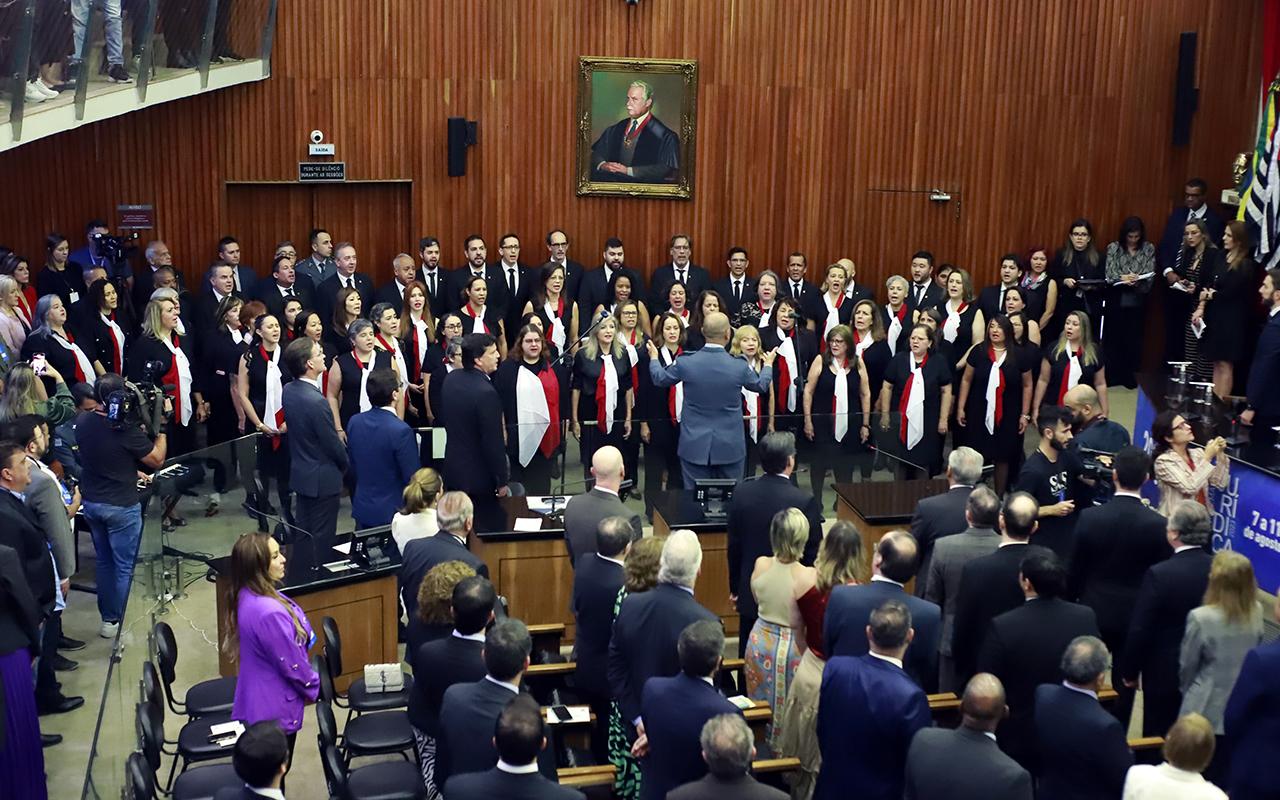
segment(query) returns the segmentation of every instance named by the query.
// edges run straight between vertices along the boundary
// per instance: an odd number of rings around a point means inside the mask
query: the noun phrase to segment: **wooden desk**
[[[729,581],[727,549],[727,523],[723,521],[707,521],[690,490],[669,490],[658,493],[655,498],[653,512],[653,536],[666,537],[672,530],[690,529],[698,536],[703,554],[701,570],[695,588],[695,597],[699,603],[719,616],[724,624],[726,635],[731,636],[748,633],[739,631],[739,616],[729,600]]]
[[[913,480],[886,482],[838,483],[834,486],[837,498],[837,519],[853,522],[861,536],[864,561],[860,581],[870,579],[871,562],[876,545],[886,532],[891,530],[909,527],[916,505],[920,499],[945,492],[949,486],[945,479],[919,479]],[[914,589],[914,580],[907,584],[908,593]]]

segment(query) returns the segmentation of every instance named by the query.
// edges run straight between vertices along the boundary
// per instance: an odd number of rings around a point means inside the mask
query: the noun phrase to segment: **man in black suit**
[[[1185,184],[1183,197],[1184,201],[1183,205],[1174,209],[1169,215],[1157,249],[1157,266],[1167,275],[1176,262],[1179,251],[1182,247],[1185,228],[1188,222],[1195,220],[1203,221],[1209,229],[1211,240],[1215,245],[1220,243],[1225,227],[1225,222],[1208,204],[1208,185],[1202,178],[1194,177]]]
[[[688,305],[693,307],[699,294],[703,291],[711,288],[711,278],[707,270],[691,261],[692,239],[684,234],[676,234],[670,238],[669,251],[671,261],[653,270],[652,275],[652,293],[649,308],[652,316],[665,311],[669,308],[666,297],[669,286],[678,281],[685,285]]]
[[[621,517],[629,522],[635,540],[642,535],[643,525],[640,515],[629,510],[619,497],[621,485],[626,476],[623,456],[616,447],[608,445],[598,449],[592,456],[591,471],[595,483],[589,492],[570,498],[564,510],[565,543],[571,566],[575,567],[581,558],[595,550],[600,525],[606,518]]]
[[[636,271],[625,266],[625,252],[623,242],[615,237],[610,237],[604,244],[601,266],[586,272],[582,279],[579,296],[573,298],[578,301],[580,322],[592,314],[597,306],[605,305],[607,300],[611,300],[608,295],[609,286],[615,273],[620,271],[631,279],[632,297],[644,302],[646,296],[644,292],[643,280]],[[655,307],[650,306],[651,313]]]
[[[447,296],[448,271],[441,266],[441,247],[438,239],[432,236],[427,236],[420,239],[418,248],[421,264],[417,272],[417,279],[427,287],[428,303],[433,317],[438,320],[450,307]]]
[[[321,392],[320,379],[325,370],[324,352],[318,342],[300,337],[286,347],[284,358],[289,373],[296,378],[283,386],[282,404],[289,433],[287,438],[291,463],[291,489],[297,496],[296,525],[311,534],[317,555],[327,553],[334,540],[344,475],[348,465],[347,451],[336,431],[330,406]]]
[[[1110,664],[1110,654],[1103,642],[1095,637],[1083,636],[1072,641],[1062,658],[1061,669],[1066,679],[1060,684],[1043,684],[1036,689],[1034,712],[1040,769],[1037,800],[1081,800],[1097,798],[1120,798],[1127,772],[1133,761],[1123,725],[1098,704],[1098,694],[1105,686]]]
[[[578,559],[574,573],[571,606],[575,623],[575,658],[574,687],[596,714],[596,723],[591,740],[598,763],[604,763],[607,753],[608,720],[611,697],[607,674],[608,654],[613,622],[613,605],[624,582],[624,560],[628,549],[637,533],[626,517],[611,516],[598,523],[594,552],[583,553]]]
[[[995,617],[986,631],[976,665],[979,672],[994,674],[1006,686],[1012,711],[997,732],[1001,748],[1030,771],[1036,772],[1034,743],[1034,693],[1039,684],[1061,682],[1060,655],[1079,636],[1098,636],[1098,624],[1093,609],[1061,599],[1067,584],[1066,572],[1053,554],[1030,555],[1023,560],[1019,580],[1026,602],[1021,606]]]
[[[933,279],[934,257],[930,251],[920,250],[913,254],[910,264],[911,281],[908,288],[907,303],[912,310],[922,311],[932,309],[942,302],[945,296],[942,289]]]
[[[667,796],[668,800],[723,800],[728,797],[737,800],[787,800],[789,794],[756,781],[749,773],[756,754],[753,734],[741,714],[736,711],[711,718],[704,725],[699,739],[702,758],[707,766],[707,776],[670,791]]]
[[[1009,713],[1004,688],[996,676],[980,672],[971,679],[964,691],[961,703],[962,724],[956,729],[933,727],[917,731],[907,754],[905,800],[1031,800],[1033,796],[1031,774],[999,749],[995,733],[998,725]]]
[[[446,279],[446,292],[445,303],[448,310],[455,311],[464,306],[463,292],[472,277],[482,277],[486,279],[490,301],[496,305],[497,299],[494,295],[496,283],[500,281],[496,268],[487,264],[487,247],[483,238],[477,234],[470,234],[464,241],[464,261],[463,265],[449,273]]]
[[[713,287],[724,300],[726,307],[722,310],[732,318],[736,318],[742,305],[757,302],[756,281],[747,274],[749,270],[749,259],[747,251],[743,247],[734,246],[728,250],[726,263],[728,270],[727,276],[714,282]]]
[[[839,586],[832,590],[822,628],[827,656],[862,656],[868,652],[868,641],[865,630],[873,611],[889,600],[901,601],[910,611],[915,633],[903,667],[913,680],[927,692],[936,691],[938,644],[941,626],[941,611],[937,605],[906,593],[904,584],[915,575],[919,562],[917,546],[912,536],[903,529],[887,532],[877,543],[872,563],[872,576],[870,582],[856,586]]]
[[[222,788],[215,796],[215,800],[259,800],[263,797],[283,796],[282,788],[290,756],[289,742],[276,720],[264,720],[247,726],[235,742],[232,757],[232,765],[236,774],[244,783],[244,787]]]
[[[278,317],[284,326],[284,308],[288,300],[295,297],[301,302],[304,309],[315,309],[315,292],[308,281],[298,281],[294,261],[286,256],[277,256],[272,263],[272,279],[260,281],[257,290],[257,297],[265,306],[268,312]]]
[[[633,740],[644,732],[641,710],[641,691],[650,677],[675,675],[680,669],[677,648],[679,636],[688,625],[699,620],[718,621],[718,617],[695,601],[693,594],[702,559],[701,547],[696,535],[687,530],[676,530],[665,540],[660,560],[658,583],[652,590],[630,595],[624,600],[614,623],[609,649],[607,670],[612,696],[618,702],[629,740]]]
[[[797,463],[795,436],[792,432],[779,431],[767,434],[760,440],[757,451],[764,475],[744,480],[736,487],[729,506],[727,524],[727,554],[730,598],[739,612],[741,631],[751,632],[757,618],[757,605],[750,588],[750,578],[757,558],[773,554],[770,535],[772,521],[777,512],[790,508],[800,509],[809,520],[809,535],[801,562],[810,567],[816,558],[822,537],[822,517],[818,502],[811,493],[798,487],[791,479]],[[739,657],[745,652],[747,636],[739,636]]]
[[[1005,313],[1005,296],[1008,290],[1017,287],[1021,273],[1020,259],[1015,253],[1008,253],[1001,257],[999,268],[1000,284],[981,288],[976,302],[983,315],[984,319],[991,320],[994,316]]]
[[[1030,555],[1049,553],[1047,549],[1028,543],[1037,526],[1038,505],[1033,497],[1023,492],[1016,492],[1007,498],[1000,518],[1001,542],[996,552],[969,561],[963,568],[956,599],[956,610],[951,649],[955,665],[957,685],[966,682],[976,671],[975,666],[982,637],[993,619],[1000,614],[1018,607],[1026,602],[1017,577],[1023,560]]]
[[[1113,479],[1116,489],[1113,498],[1104,505],[1084,509],[1077,524],[1074,553],[1070,563],[1069,595],[1095,610],[1102,638],[1111,652],[1123,654],[1137,596],[1147,570],[1171,555],[1166,536],[1167,520],[1148,505],[1138,492],[1149,476],[1150,459],[1141,448],[1130,446],[1117,452],[1113,461]],[[1111,711],[1124,723],[1128,722],[1134,694],[1116,673],[1111,682],[1119,696]]]
[[[500,714],[518,697],[522,696],[521,682],[529,663],[532,641],[526,625],[518,619],[508,618],[495,623],[488,631],[482,652],[486,670],[485,676],[476,682],[454,685],[445,690],[440,713],[440,727],[435,766],[435,787],[442,788],[451,776],[490,771],[497,764],[499,755],[494,745],[494,733]],[[554,753],[543,748],[536,756],[537,771],[553,782],[557,778]]]
[[[145,264],[134,271],[133,282],[131,293],[134,318],[140,320],[152,292],[156,288],[155,279],[155,272],[163,267],[173,268],[173,257],[166,243],[160,240],[153,240],[145,247]],[[175,271],[176,288],[182,287],[182,276]]]
[[[21,558],[23,572],[30,589],[45,616],[52,612],[56,593],[54,568],[45,534],[41,529],[37,519],[18,496],[26,490],[30,483],[30,463],[21,444],[13,441],[0,442],[0,523],[0,544],[13,548]]]
[[[582,281],[586,271],[584,266],[578,262],[568,258],[567,254],[570,246],[570,242],[565,231],[556,227],[547,233],[545,241],[548,252],[547,262],[562,266],[565,271],[565,282],[563,292],[572,300],[579,300]]]
[[[636,742],[632,752],[642,753],[641,800],[663,800],[668,792],[685,783],[699,779],[706,773],[706,765],[699,753],[700,734],[706,722],[718,715],[740,713],[714,686],[714,677],[720,666],[725,640],[720,620],[702,620],[689,624],[680,634],[677,647],[681,673],[670,677],[655,676],[645,682],[641,699],[641,712],[645,725],[645,733]]]
[[[501,401],[490,379],[498,364],[498,350],[493,338],[486,334],[468,334],[462,338],[461,354],[462,368],[447,375],[442,388],[442,412],[446,421],[445,484],[449,489],[465,492],[475,498],[482,530],[501,518],[499,526],[506,523],[495,498],[508,496],[509,467],[503,436]]]
[[[195,300],[194,321],[197,328],[196,335],[199,340],[207,339],[223,322],[217,319],[217,310],[222,301],[229,296],[242,297],[234,288],[234,273],[231,265],[216,263],[209,268],[209,276],[204,289]]]
[[[415,679],[408,705],[408,716],[414,730],[415,743],[425,784],[433,786],[436,743],[440,735],[439,715],[445,691],[455,684],[475,682],[483,678],[486,672],[483,656],[485,628],[493,618],[496,593],[491,582],[487,578],[478,575],[462,579],[455,586],[450,600],[455,626],[450,636],[425,642],[409,652],[409,661],[413,667]]]
[[[404,306],[404,293],[409,283],[417,278],[417,265],[413,257],[405,253],[401,253],[394,257],[392,264],[393,279],[376,290],[373,296],[373,303],[389,303],[399,312]]]
[[[233,287],[235,295],[243,297],[253,297],[256,289],[257,277],[252,267],[241,263],[242,251],[238,240],[230,236],[226,236],[218,241],[218,258],[214,265],[223,264],[232,267],[233,275]]]
[[[807,280],[807,261],[805,255],[797,251],[790,254],[787,259],[785,284],[780,287],[780,293],[789,297],[797,303],[797,309],[804,313],[812,301],[820,295],[820,289],[814,284]]]
[[[518,798],[522,800],[571,800],[584,797],[578,790],[560,786],[539,773],[541,754],[547,751],[547,738],[541,710],[529,695],[520,695],[510,702],[498,716],[493,737],[498,761],[496,766],[488,771],[455,775],[445,784],[443,796],[453,800],[494,800],[498,798]]]
[[[1167,540],[1173,552],[1169,559],[1148,568],[1137,598],[1119,669],[1124,685],[1137,689],[1140,676],[1144,702],[1143,736],[1162,736],[1177,718],[1182,699],[1179,676],[1180,652],[1188,612],[1202,604],[1213,558],[1207,550],[1211,535],[1211,522],[1208,510],[1195,500],[1184,500],[1174,506],[1167,523]]]
[[[1243,422],[1254,425],[1256,429],[1263,430],[1280,424],[1280,267],[1267,270],[1259,291],[1264,305],[1268,312],[1268,319],[1259,337],[1247,382],[1246,394],[1248,405],[1240,417]]]
[[[472,567],[478,575],[489,578],[488,566],[468,549],[467,541],[474,528],[474,509],[471,499],[461,491],[450,491],[443,495],[437,505],[437,518],[439,530],[435,535],[411,540],[405,547],[399,577],[401,596],[411,627],[417,616],[417,596],[422,580],[433,567],[448,561],[461,561]],[[418,641],[411,641],[412,652],[416,652]]]
[[[949,488],[945,493],[921,499],[917,504],[911,523],[911,532],[921,550],[921,564],[914,592],[919,598],[926,595],[934,546],[938,539],[963,532],[969,528],[965,515],[967,498],[982,477],[983,455],[969,447],[956,447],[949,455],[946,472]]]
[[[337,269],[333,256],[334,252],[333,241],[329,232],[323,229],[318,228],[311,231],[308,238],[311,253],[296,264],[297,273],[300,277],[310,281],[313,290],[318,288],[324,281],[336,274]]]
[[[362,303],[362,314],[367,314],[372,306],[373,282],[367,275],[357,272],[358,262],[355,246],[348,242],[341,242],[334,247],[336,273],[320,283],[316,291],[316,299],[317,309],[327,326],[333,318],[338,291],[343,288],[354,288],[360,296]]]
[[[499,261],[493,265],[494,279],[488,283],[489,294],[487,304],[496,309],[503,319],[509,347],[513,346],[524,307],[530,301],[538,273],[520,263],[521,242],[516,234],[508,232],[499,237]]]

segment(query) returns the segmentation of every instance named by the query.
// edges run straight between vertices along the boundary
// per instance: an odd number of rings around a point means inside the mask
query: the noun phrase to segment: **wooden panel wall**
[[[542,260],[541,237],[551,225],[568,229],[576,259],[595,265],[603,238],[621,235],[631,264],[650,268],[666,258],[666,238],[677,230],[694,235],[696,260],[722,274],[724,250],[734,243],[749,248],[755,269],[782,264],[788,251],[802,249],[814,264],[850,255],[866,283],[905,269],[910,251],[923,246],[991,281],[1000,253],[1042,242],[1060,243],[1071,218],[1093,218],[1104,244],[1126,214],[1139,213],[1157,233],[1186,176],[1201,173],[1218,190],[1228,182],[1232,154],[1250,146],[1256,114],[1255,71],[1260,59],[1261,0],[859,0],[643,0],[633,9],[620,0],[328,0],[281,3],[272,79],[140,112],[31,144],[0,156],[0,240],[37,256],[42,233],[55,228],[76,236],[89,216],[109,215],[116,202],[155,202],[159,230],[192,277],[211,259],[217,238],[257,209],[233,210],[227,182],[293,180],[311,128],[327,132],[354,180],[412,180],[408,228],[441,237],[448,264],[460,263],[462,238],[473,230],[492,238],[509,229],[524,236],[526,262]],[[688,201],[577,198],[573,191],[575,72],[577,55],[698,58],[701,78],[695,199]],[[1169,144],[1177,38],[1186,29],[1200,32],[1200,107],[1188,148]],[[479,120],[481,136],[464,179],[445,175],[445,120],[452,114]],[[245,246],[262,272],[275,239],[302,239],[314,221],[297,205],[268,237],[259,225]],[[363,267],[386,280],[392,255],[413,245],[402,239],[359,242]],[[912,190],[947,189],[956,199],[940,207]]]

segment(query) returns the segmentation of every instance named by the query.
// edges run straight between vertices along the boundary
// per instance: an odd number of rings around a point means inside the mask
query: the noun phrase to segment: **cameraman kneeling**
[[[124,425],[109,419],[106,413],[109,397],[125,389],[125,381],[119,374],[107,373],[98,378],[95,391],[98,402],[96,410],[80,413],[76,423],[81,465],[82,510],[91,530],[96,554],[97,596],[102,623],[100,636],[111,639],[116,635],[129,588],[142,528],[142,509],[137,486],[139,478],[138,463],[154,471],[165,462],[167,446],[163,428],[153,443],[140,424]]]

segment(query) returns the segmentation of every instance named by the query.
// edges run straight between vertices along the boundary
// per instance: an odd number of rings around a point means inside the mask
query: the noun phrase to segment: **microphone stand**
[[[278,518],[273,536],[279,542],[281,538],[280,534],[282,529],[291,534],[291,538],[295,534],[301,534],[308,539],[310,554],[308,573],[313,574],[320,571],[317,554],[315,538],[313,534],[298,526]],[[265,519],[266,515],[247,502],[242,502],[242,507],[252,515]],[[291,539],[291,545],[297,539]]]

